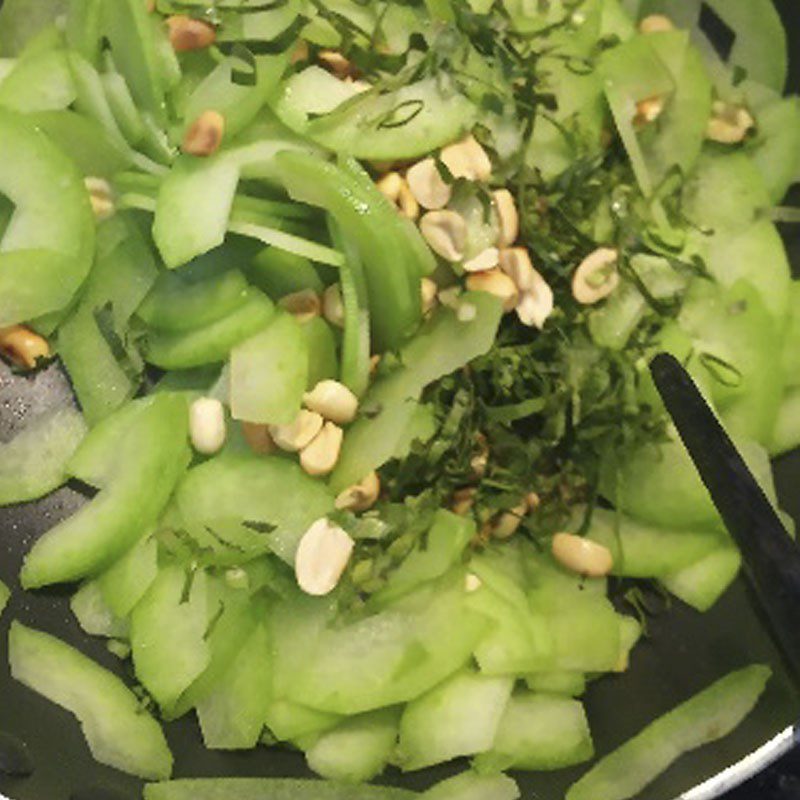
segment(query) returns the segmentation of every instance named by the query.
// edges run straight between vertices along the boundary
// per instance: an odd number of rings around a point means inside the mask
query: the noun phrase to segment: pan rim
[[[800,723],[795,726],[789,726],[751,753],[679,796],[676,800],[713,800],[723,794],[736,788],[748,780],[771,766],[800,743]]]

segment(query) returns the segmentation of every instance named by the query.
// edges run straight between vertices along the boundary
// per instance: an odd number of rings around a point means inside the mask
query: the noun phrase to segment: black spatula
[[[727,528],[741,550],[745,572],[751,582],[778,639],[795,670],[800,676],[800,548],[790,537],[771,504],[749,470],[736,448],[682,365],[672,355],[660,354],[653,359],[650,366],[653,379],[683,441]]]

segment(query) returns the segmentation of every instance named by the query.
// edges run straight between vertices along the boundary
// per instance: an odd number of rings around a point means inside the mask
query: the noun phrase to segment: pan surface
[[[610,751],[653,719],[730,670],[756,661],[770,663],[775,674],[757,710],[729,738],[682,758],[645,792],[647,800],[706,800],[717,797],[785,752],[792,742],[792,725],[800,716],[800,686],[792,679],[754,604],[750,591],[740,579],[708,614],[700,615],[675,600],[671,608],[652,619],[651,637],[635,649],[629,673],[604,678],[594,684],[586,699],[599,756]],[[0,794],[16,800],[69,800],[101,786],[124,798],[140,798],[141,782],[93,762],[74,718],[10,679],[7,661],[7,633],[10,620],[14,618],[62,637],[119,674],[125,674],[125,667],[98,642],[83,634],[70,612],[68,591],[20,593],[17,577],[23,556],[37,537],[76,509],[84,498],[68,486],[38,502],[0,510],[0,576],[15,592],[0,624],[0,730],[17,736],[27,744],[36,765],[32,776],[22,779],[0,778]],[[301,754],[274,748],[236,754],[205,751],[193,716],[165,726],[176,760],[175,777],[232,776],[310,776]],[[72,401],[69,385],[56,364],[31,378],[17,377],[0,364],[0,441],[11,437],[27,416]],[[583,768],[546,775],[519,774],[518,778],[525,800],[560,800],[566,787],[582,772]],[[800,452],[780,459],[775,466],[782,505],[800,525]],[[787,0],[779,3],[794,47],[792,73],[795,92],[800,85],[800,4]],[[465,766],[461,764],[404,776],[390,771],[384,782],[420,790]],[[796,273],[800,275],[800,231],[784,230]]]

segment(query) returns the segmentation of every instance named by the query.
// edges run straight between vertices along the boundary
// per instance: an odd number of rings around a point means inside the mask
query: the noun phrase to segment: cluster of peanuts
[[[601,577],[610,573],[613,567],[613,556],[605,546],[569,532],[558,532],[551,539],[551,552],[556,561],[567,570],[588,577]],[[497,513],[482,522],[479,532],[475,539],[475,545],[484,546],[489,540],[502,541],[510,539],[516,534],[526,516],[534,514],[541,506],[542,500],[535,491],[530,491],[511,508]],[[477,486],[469,485],[456,490],[452,495],[450,509],[453,513],[463,516],[472,513],[477,495]],[[490,449],[485,436],[478,434],[478,448],[470,463],[472,478],[479,480],[483,477],[488,465]],[[478,576],[467,574],[465,588],[467,592],[477,591],[482,585]]]
[[[517,242],[520,230],[519,213],[512,193],[506,188],[492,190],[492,214],[497,233],[495,243],[479,252],[466,257],[465,249],[468,237],[468,224],[463,215],[447,206],[452,197],[452,187],[442,178],[434,157],[429,157],[410,166],[404,173],[390,171],[377,180],[377,186],[388,199],[395,203],[400,213],[418,222],[421,234],[433,251],[444,260],[461,268],[466,276],[464,284],[468,290],[489,292],[500,299],[506,312],[515,311],[522,324],[541,330],[554,309],[553,292],[546,280],[534,267],[529,251]],[[587,305],[597,303],[615,290],[619,282],[617,268],[618,252],[611,248],[599,248],[587,256],[573,272],[572,293],[577,302]],[[471,135],[442,149],[438,157],[453,176],[472,181],[487,182],[491,176],[491,161],[485,150]],[[460,301],[461,285],[440,289],[431,278],[424,278],[421,287],[423,312],[428,313],[438,302],[455,308],[459,319],[469,322],[474,316],[474,308]]]
[[[409,166],[403,172],[392,170],[378,178],[377,187],[408,218],[417,222],[422,235],[433,252],[443,260],[458,267],[466,275],[464,283],[468,290],[489,292],[499,298],[506,312],[515,311],[524,325],[541,328],[553,310],[553,293],[546,281],[534,267],[528,250],[517,244],[520,226],[519,215],[514,197],[507,188],[497,189],[491,192],[493,225],[496,230],[495,242],[476,253],[468,252],[469,224],[464,215],[450,205],[454,189],[443,178],[435,158],[431,156]],[[492,166],[488,153],[472,135],[441,149],[438,159],[454,178],[486,185],[491,180]],[[423,309],[427,313],[438,301],[455,307],[463,321],[471,320],[470,307],[459,302],[460,287],[449,287],[440,292],[437,283],[425,278],[421,289]]]
[[[242,433],[251,450],[261,456],[280,450],[298,454],[301,467],[309,475],[323,477],[333,470],[338,460],[344,436],[343,427],[354,420],[358,409],[358,400],[348,388],[335,380],[323,380],[303,396],[303,409],[291,423],[284,425],[271,425],[242,422]],[[316,596],[326,595],[335,588],[348,564],[354,547],[354,541],[342,528],[322,517],[311,525],[300,540],[295,558],[295,573],[298,584],[306,593]],[[202,397],[194,401],[190,408],[190,435],[193,446],[200,453],[211,455],[223,448],[227,435],[224,407],[216,398]],[[373,471],[358,483],[343,490],[335,499],[335,508],[356,512],[365,511],[377,501],[380,491],[380,482],[377,473]]]
[[[356,542],[341,526],[324,517],[315,521],[301,537],[295,557],[295,574],[299,587],[309,595],[322,596],[329,594],[338,584],[351,559]],[[613,568],[613,555],[605,546],[572,533],[560,532],[551,539],[551,552],[555,560],[566,570],[589,578],[598,578],[609,574]],[[497,515],[491,522],[489,535],[498,540],[510,538],[516,531],[525,515],[538,507],[539,497],[532,492],[516,507]],[[467,573],[463,588],[468,594],[479,590],[482,585],[480,578],[472,573]],[[459,513],[465,513],[471,505],[471,498],[464,496]],[[373,474],[375,498],[379,489],[377,475]],[[337,507],[344,507],[339,503],[342,496],[353,491],[352,489],[337,498]]]
[[[609,549],[603,545],[569,532],[559,532],[554,535],[551,541],[551,552],[555,560],[566,570],[586,577],[597,578],[608,575],[613,570],[613,557]],[[483,525],[476,540],[483,545],[489,539],[504,541],[511,538],[517,531],[526,515],[533,513],[540,507],[540,498],[535,492],[531,492],[511,509],[497,514]],[[452,512],[462,515],[469,513],[474,503],[476,492],[475,487],[467,487],[456,492],[453,497]],[[467,592],[475,591],[481,587],[480,579],[473,575],[467,574],[465,588]]]
[[[338,462],[344,437],[344,427],[355,419],[358,409],[358,399],[348,388],[338,381],[327,379],[316,384],[303,398],[303,407],[292,422],[284,425],[271,425],[246,422],[241,422],[243,435],[252,452],[264,455],[280,450],[298,455],[300,465],[307,474],[316,477],[323,477],[331,473]],[[223,403],[216,398],[202,397],[194,400],[190,408],[190,437],[195,450],[205,455],[213,455],[221,450],[227,438],[227,427]],[[336,508],[363,512],[377,500],[380,489],[378,474],[373,472],[357,484],[346,489],[336,498]]]
[[[743,106],[716,100],[712,106],[712,114],[706,127],[706,138],[710,141],[726,145],[740,144],[754,128],[756,123],[751,113]],[[634,125],[641,128],[656,121],[662,114],[666,106],[666,96],[653,96],[642,100],[637,104],[634,119]],[[639,24],[640,32],[647,35],[664,33],[675,30],[675,26],[669,17],[661,14],[655,14],[643,18]]]
[[[533,513],[539,508],[541,500],[536,492],[530,492],[524,497],[512,508],[501,512],[483,523],[477,541],[484,542],[489,539],[504,540],[510,539],[517,531],[526,515]],[[472,510],[478,490],[473,485],[457,490],[453,495],[450,510],[461,516],[468,515]]]

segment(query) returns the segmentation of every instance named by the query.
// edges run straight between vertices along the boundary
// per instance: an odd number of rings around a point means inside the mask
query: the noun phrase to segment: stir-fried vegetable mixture
[[[206,747],[233,750],[280,743],[302,750],[311,770],[336,782],[365,783],[393,764],[408,772],[467,755],[473,770],[429,791],[430,799],[518,797],[504,770],[554,770],[593,759],[592,733],[580,698],[606,673],[622,673],[647,625],[646,592],[671,594],[702,612],[712,606],[738,573],[739,558],[664,412],[646,369],[653,353],[671,351],[687,366],[773,497],[768,457],[800,444],[800,296],[773,221],[797,216],[779,205],[800,171],[800,102],[784,95],[787,38],[770,0],[73,0],[36,4],[7,0],[0,14],[0,349],[21,373],[58,358],[74,387],[77,406],[40,414],[0,448],[0,503],[34,500],[70,479],[86,491],[87,503],[33,544],[21,570],[21,590],[75,583],[72,609],[83,628],[133,665],[135,686],[122,681],[51,635],[13,623],[8,646],[13,676],[75,714],[96,760],[150,780],[169,779],[173,760],[158,722],[196,712]],[[568,800],[624,800],[642,789],[683,751],[725,735],[754,707],[770,673],[757,664],[722,678],[592,768],[568,793]],[[291,782],[221,780],[151,785],[147,798],[404,798],[411,792]]]

